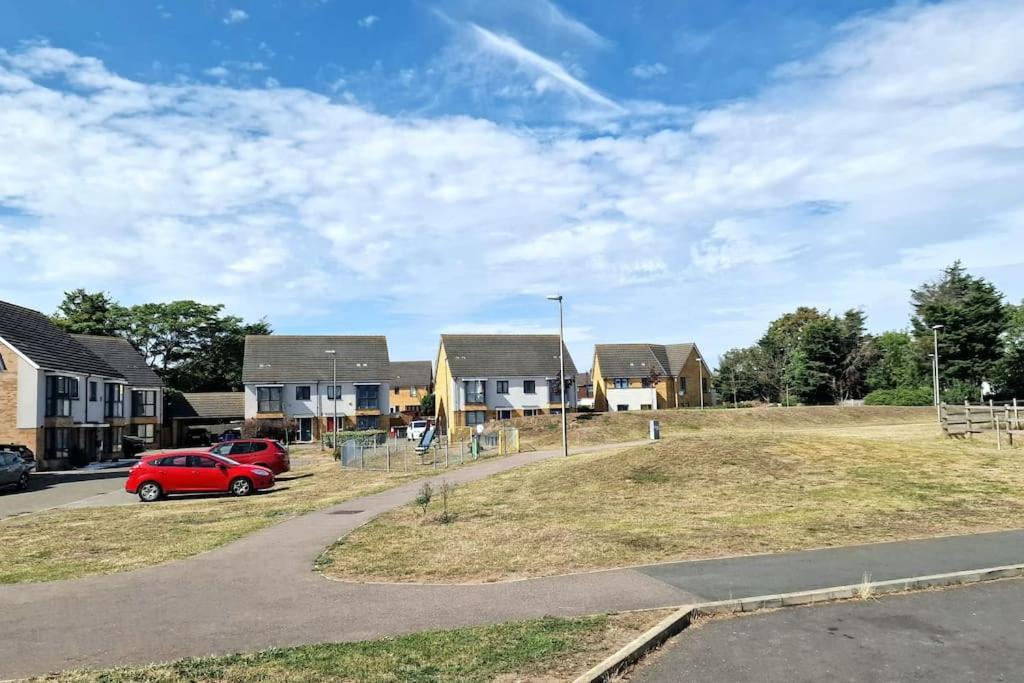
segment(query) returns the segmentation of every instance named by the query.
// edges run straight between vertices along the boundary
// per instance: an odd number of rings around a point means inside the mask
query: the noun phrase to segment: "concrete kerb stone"
[[[586,672],[575,679],[573,683],[603,683],[640,661],[645,655],[685,629],[700,615],[747,613],[762,610],[847,600],[859,597],[883,595],[1017,577],[1024,577],[1024,564],[1012,565],[875,582],[866,581],[861,584],[709,602],[681,607],[656,625]]]

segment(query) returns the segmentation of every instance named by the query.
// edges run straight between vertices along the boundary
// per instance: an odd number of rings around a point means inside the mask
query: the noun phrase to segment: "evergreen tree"
[[[127,311],[103,292],[88,292],[81,288],[64,293],[64,299],[59,305],[56,312],[52,318],[55,323],[71,334],[85,334],[107,336],[116,336],[123,332],[127,324]]]

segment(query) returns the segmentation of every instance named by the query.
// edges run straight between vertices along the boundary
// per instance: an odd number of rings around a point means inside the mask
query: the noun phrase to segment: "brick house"
[[[712,405],[711,372],[695,344],[689,343],[664,345],[640,343],[625,344],[600,344],[595,346],[592,374],[594,386],[594,410],[601,411],[645,410],[701,406],[700,388],[703,384],[703,405]]]
[[[412,420],[418,418],[421,413],[421,398],[433,390],[433,371],[431,361],[424,361],[394,361],[390,363],[391,377],[389,402],[392,419],[392,425],[397,426],[408,424]]]
[[[435,413],[440,427],[446,434],[463,427],[472,428],[489,420],[557,413],[561,413],[561,397],[559,377],[559,335],[495,335],[443,334],[441,338],[436,362],[435,393]],[[563,346],[566,378],[575,378],[577,371],[569,352]],[[571,390],[566,393],[567,409],[575,409],[577,392]]]
[[[244,388],[244,415],[246,420],[262,420],[293,430],[299,442],[308,442],[334,430],[336,409],[339,430],[387,429],[389,425],[389,389],[392,376],[386,338],[377,336],[249,335],[245,341],[242,377]],[[334,383],[335,358],[338,379]]]
[[[24,444],[35,451],[39,470],[67,468],[74,461],[83,462],[113,459],[120,455],[123,430],[130,424],[126,406],[129,399],[127,378],[75,338],[58,327],[43,313],[0,301],[0,442]]]

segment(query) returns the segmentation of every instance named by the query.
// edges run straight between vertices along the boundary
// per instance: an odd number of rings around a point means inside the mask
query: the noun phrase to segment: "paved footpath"
[[[40,584],[0,586],[0,679],[78,667],[102,667],[316,642],[351,641],[418,631],[553,615],[568,616],[623,610],[673,606],[698,601],[858,582],[866,571],[874,580],[1024,562],[1024,531],[776,555],[669,564],[482,585],[361,584],[331,581],[312,571],[312,564],[326,546],[382,513],[413,500],[422,480],[283,522],[217,550],[180,561],[127,573]],[[507,456],[449,472],[434,478],[463,483],[560,455],[556,450]],[[631,445],[619,444],[587,452]]]

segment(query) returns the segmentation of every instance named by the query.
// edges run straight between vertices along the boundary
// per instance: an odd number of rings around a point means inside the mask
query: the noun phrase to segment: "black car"
[[[142,438],[133,436],[127,436],[127,435],[122,438],[122,457],[131,458],[136,456],[146,450],[146,443]]]
[[[0,450],[0,488],[7,486],[13,486],[21,490],[28,489],[30,480],[30,472],[34,466],[34,462],[25,462],[19,453],[9,450]]]
[[[16,453],[27,463],[34,463],[35,459],[33,451],[23,444],[12,444],[0,444],[0,451],[7,451]]]

